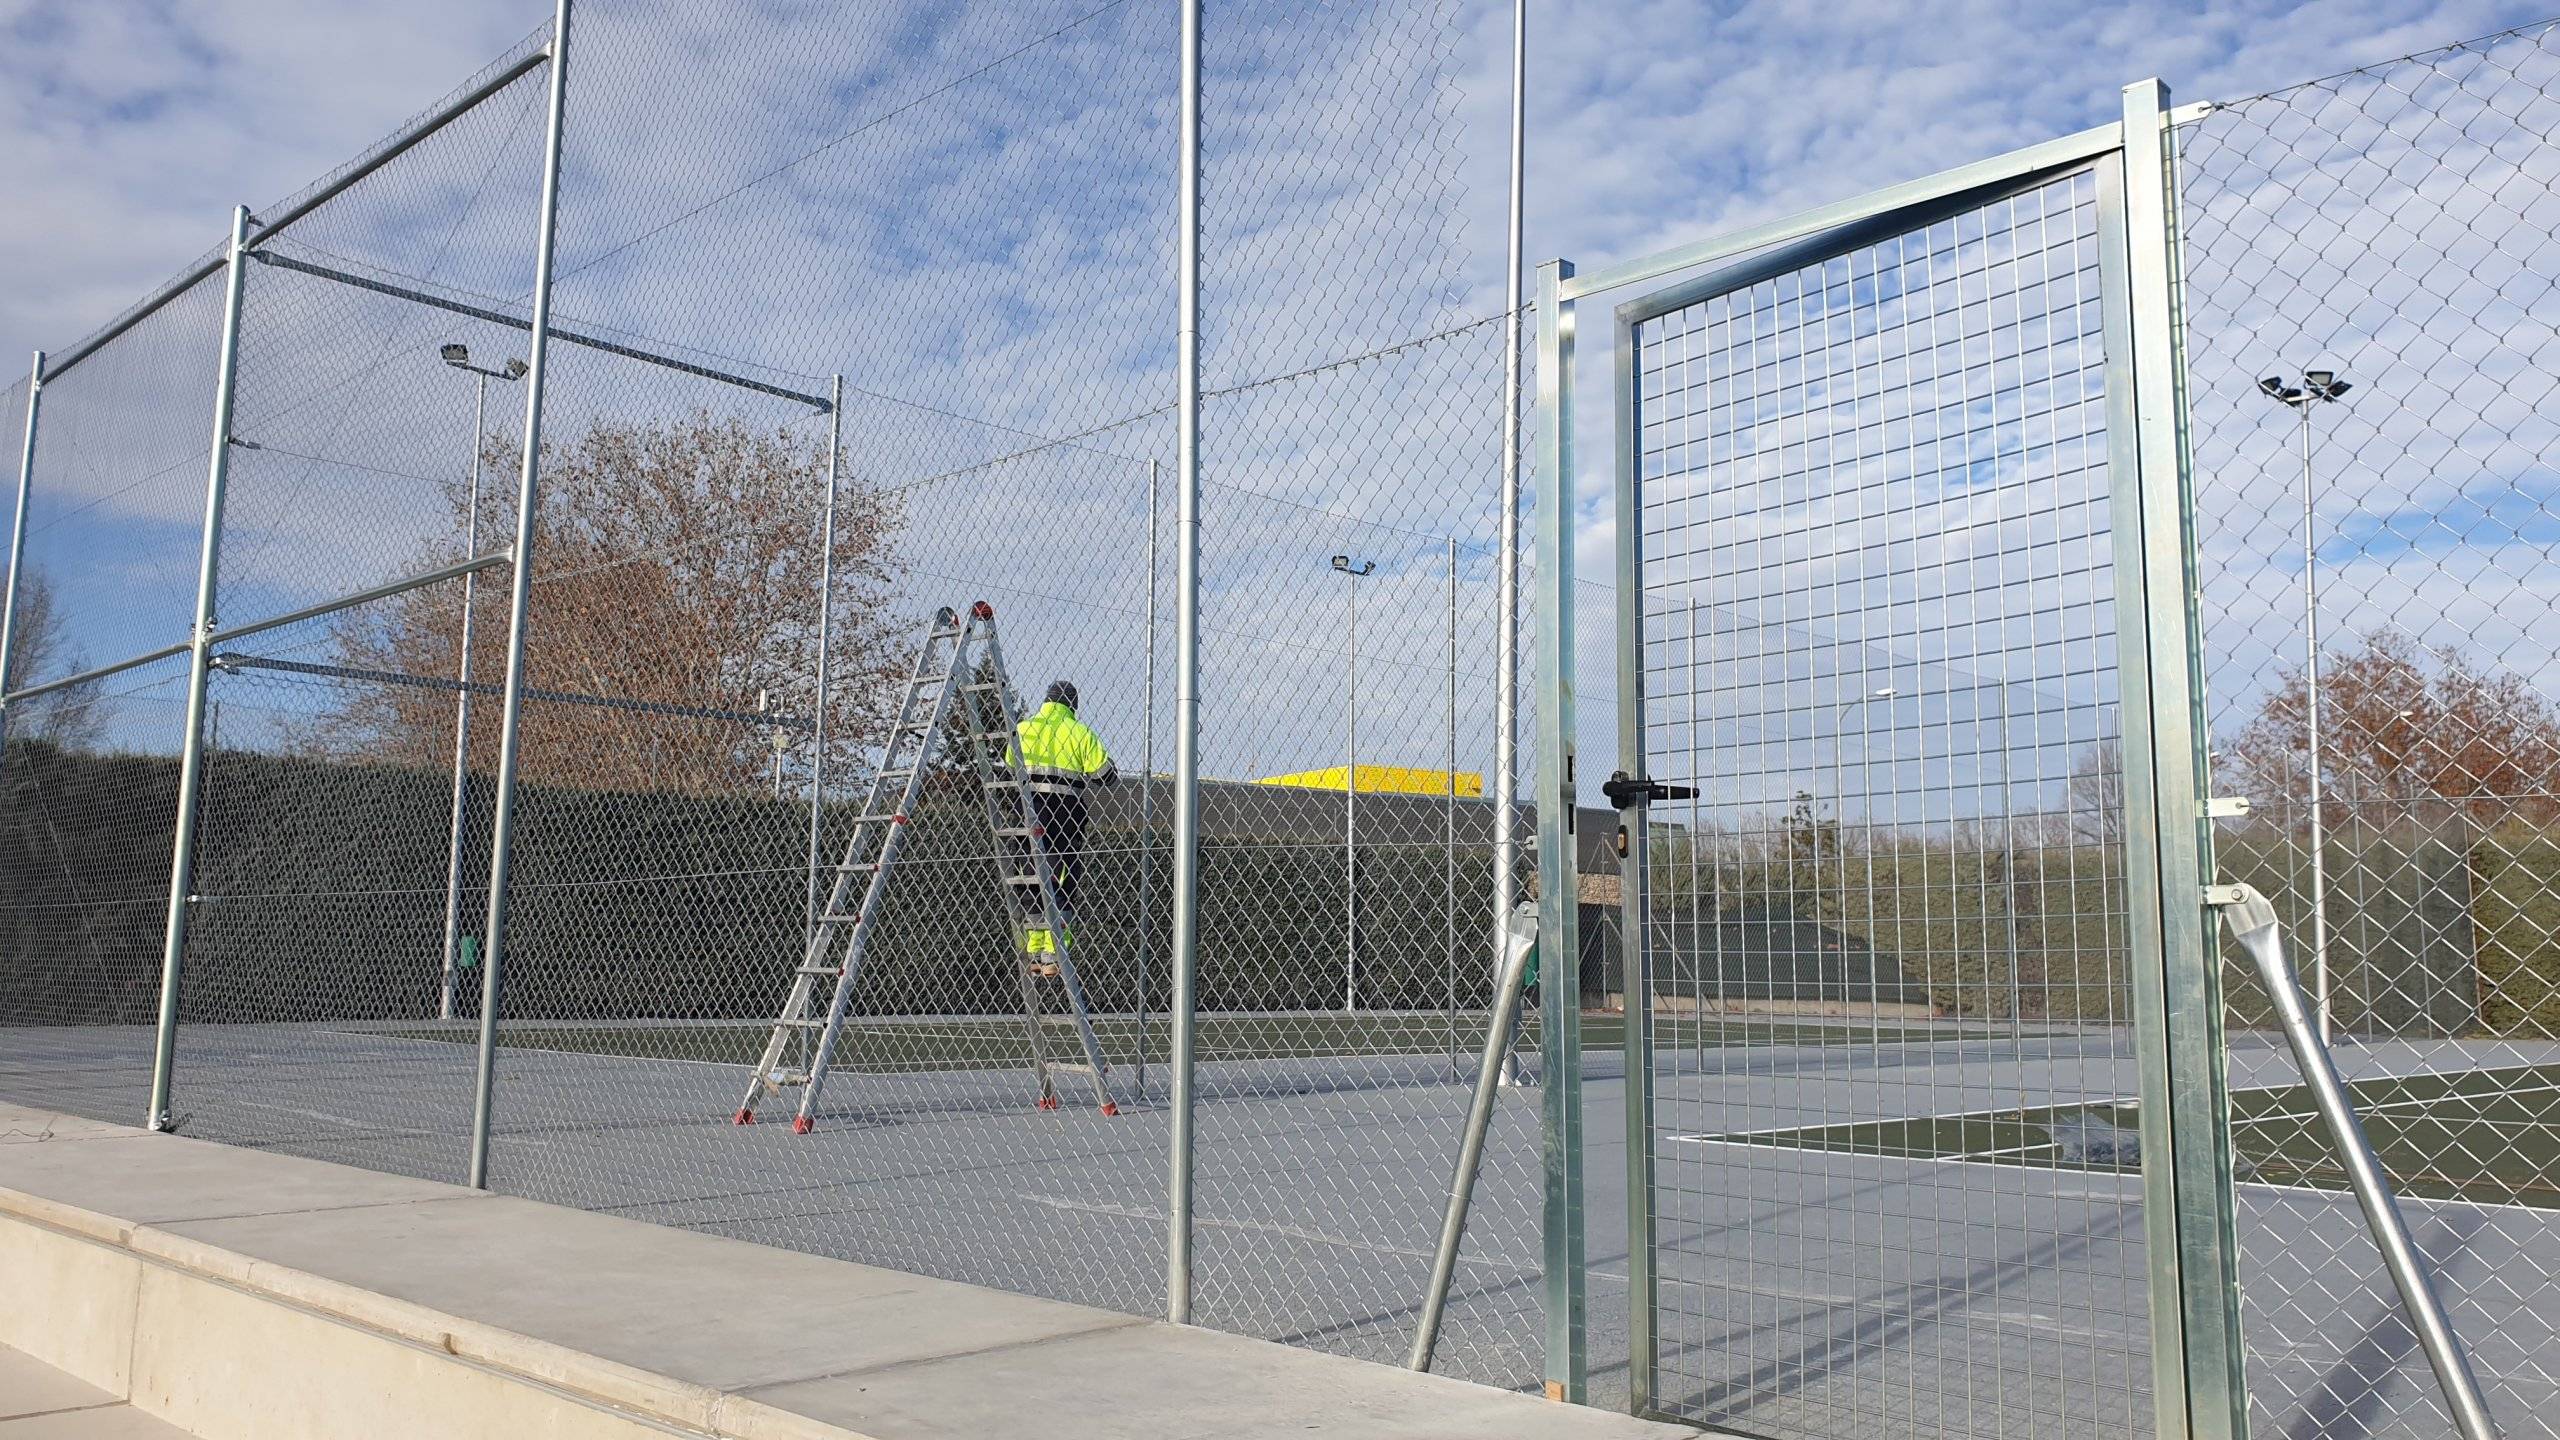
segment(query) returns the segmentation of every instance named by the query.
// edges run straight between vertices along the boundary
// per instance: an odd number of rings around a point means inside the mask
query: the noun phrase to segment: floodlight
[[[467,345],[460,343],[447,343],[440,346],[440,356],[444,363],[455,366],[463,366],[469,364],[470,356]]]
[[[1331,565],[1334,570],[1347,572],[1351,566],[1349,556],[1342,554],[1336,554],[1331,557]]]
[[[2327,391],[2336,380],[2336,372],[2324,370],[2312,370],[2304,372],[2304,380],[2307,388],[2316,394]]]
[[[502,367],[507,377],[511,380],[520,379],[527,373],[528,367],[523,359],[510,357]]]
[[[2262,392],[2272,398],[2283,398],[2285,387],[2281,378],[2270,376],[2261,379],[2258,383]]]

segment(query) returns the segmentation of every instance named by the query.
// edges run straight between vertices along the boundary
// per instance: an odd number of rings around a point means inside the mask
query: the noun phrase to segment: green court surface
[[[2404,1196],[2560,1209],[2560,1065],[2501,1067],[2357,1081],[2349,1087],[2365,1129],[2397,1191]],[[1950,1162],[2060,1169],[2130,1171],[2138,1168],[2137,1106],[2125,1100],[1681,1137],[1692,1143],[1742,1145]],[[2344,1191],[2348,1179],[2304,1086],[2239,1089],[2230,1095],[2232,1141],[2239,1180]]]
[[[1456,1017],[1416,1012],[1237,1014],[1202,1014],[1196,1024],[1195,1055],[1202,1062],[1354,1057],[1404,1058],[1454,1057],[1470,1068],[1483,1046],[1485,1015],[1461,1011]],[[1028,1063],[1027,1033],[1020,1017],[861,1017],[850,1022],[834,1068],[873,1072],[961,1070]],[[522,1021],[502,1025],[497,1042],[505,1048],[747,1066],[755,1062],[771,1030],[766,1022]],[[1949,1025],[1772,1017],[1658,1018],[1653,1033],[1658,1050],[1793,1046],[1923,1045],[2008,1037],[2007,1033]],[[1111,1064],[1131,1064],[1140,1057],[1141,1026],[1125,1014],[1095,1019],[1096,1036]],[[469,1021],[449,1024],[368,1030],[366,1034],[474,1045],[478,1032]],[[1624,1022],[1616,1015],[1592,1014],[1583,1019],[1583,1045],[1588,1053],[1613,1052],[1623,1046]],[[1162,1062],[1168,1047],[1168,1023],[1158,1016],[1143,1027],[1148,1062]],[[1067,1021],[1051,1019],[1051,1057],[1063,1058],[1076,1042]],[[1520,1043],[1534,1053],[1538,1029],[1532,1021]]]

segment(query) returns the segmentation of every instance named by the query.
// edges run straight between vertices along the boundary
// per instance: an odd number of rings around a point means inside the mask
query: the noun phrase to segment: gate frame
[[[1572,884],[1574,837],[1573,542],[1573,418],[1574,302],[1614,290],[1657,286],[1617,306],[1611,422],[1617,582],[1618,743],[1631,779],[1620,815],[1624,963],[1631,1409],[1659,1415],[1652,1193],[1653,1071],[1645,857],[1649,810],[1643,748],[1642,595],[1633,327],[1737,286],[1737,273],[1826,257],[2022,185],[2087,168],[2097,175],[2122,744],[2127,825],[2128,962],[2134,998],[2154,1415],[2161,1440],[2242,1440],[2248,1427],[2239,1348],[2232,1184],[2224,1084],[2217,920],[2204,891],[2212,866],[2180,304],[2174,130],[2211,107],[2171,109],[2167,87],[2155,78],[2124,87],[2120,121],[1578,276],[1568,260],[1539,267],[1536,651],[1541,936],[1550,954],[1578,954]],[[1549,1394],[1578,1402],[1585,1392],[1578,1005],[1546,991],[1546,1237]]]

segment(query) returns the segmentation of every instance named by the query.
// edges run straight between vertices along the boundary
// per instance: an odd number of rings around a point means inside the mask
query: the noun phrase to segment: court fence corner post
[[[1538,267],[1537,308],[1534,666],[1537,741],[1535,789],[1541,994],[1542,1210],[1545,1323],[1545,1391],[1550,1399],[1579,1405],[1587,1399],[1587,1327],[1576,814],[1573,613],[1574,504],[1572,422],[1573,313],[1563,285],[1575,272],[1570,261],[1552,260]]]
[[[189,672],[179,776],[152,1071],[144,1128],[156,1132],[172,1129],[171,1100],[182,971],[193,893],[195,840],[202,789],[209,677],[218,588],[218,564],[227,482],[248,243],[249,209],[240,205],[232,216],[200,550],[198,583],[188,646]]]
[[[2174,140],[2167,88],[2155,78],[2124,87],[2120,167],[2101,167],[2101,278],[2106,297],[2107,395],[2120,664],[2127,887],[2155,1415],[2162,1440],[2241,1440],[2248,1428],[2240,1349],[2232,1165],[2226,1114],[2219,942],[2204,888],[2213,877],[2203,679],[2196,595],[2195,525],[2185,383]]]
[[[543,417],[548,367],[554,260],[563,145],[571,0],[554,0],[544,164],[538,211],[534,281],[530,313],[524,442],[522,446],[510,580],[509,625],[501,699],[501,723],[494,791],[490,881],[481,974],[481,1004],[466,1182],[472,1189],[488,1189],[496,1048],[510,893],[510,870],[517,812],[522,712],[526,681],[526,652],[538,506]]]

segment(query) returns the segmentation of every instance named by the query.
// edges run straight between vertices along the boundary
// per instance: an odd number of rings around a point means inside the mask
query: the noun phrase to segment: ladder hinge
[[[2212,909],[2242,904],[2246,894],[2245,887],[2234,884],[2207,884],[2202,889],[2203,904]]]
[[[2210,797],[2206,804],[2206,814],[2208,819],[2231,819],[2246,818],[2251,812],[2251,803],[2246,796]]]

